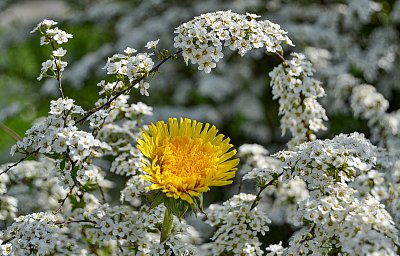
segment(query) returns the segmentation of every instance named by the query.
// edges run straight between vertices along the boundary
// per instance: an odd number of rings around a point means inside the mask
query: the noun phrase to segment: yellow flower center
[[[216,163],[218,159],[215,155],[213,148],[215,148],[209,143],[204,143],[203,139],[199,138],[195,139],[190,138],[187,136],[178,136],[170,139],[166,147],[161,165],[161,171],[163,176],[171,177],[171,175],[176,176],[173,178],[182,179],[183,184],[191,183],[194,179],[196,182],[195,186],[200,185],[201,179],[204,179],[208,174],[216,171]],[[169,179],[173,183],[180,180]]]

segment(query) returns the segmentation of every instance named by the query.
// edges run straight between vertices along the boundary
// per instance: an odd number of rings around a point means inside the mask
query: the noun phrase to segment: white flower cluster
[[[353,182],[349,184],[352,188],[356,189],[360,196],[364,197],[370,194],[379,201],[383,202],[389,198],[389,192],[388,185],[386,179],[385,174],[374,169],[373,169],[365,173],[358,175]]]
[[[267,256],[276,256],[274,255],[278,256],[283,255],[284,249],[283,245],[282,247],[282,242],[278,243],[280,244],[274,244],[270,245],[266,248],[267,252],[270,252],[265,255]]]
[[[302,179],[297,177],[292,180],[284,182],[279,179],[275,186],[267,188],[262,195],[261,193],[262,199],[259,203],[259,208],[263,210],[268,211],[268,215],[274,224],[283,224],[287,223],[295,227],[301,226],[303,224],[295,218],[298,210],[298,203],[308,198],[309,194],[306,184]]]
[[[62,218],[51,213],[44,212],[40,212],[16,218],[14,223],[5,230],[2,239],[9,239],[8,243],[4,245],[9,248],[8,254],[17,255],[27,255],[31,254],[38,255],[79,255],[81,254],[86,255],[85,250],[78,248],[74,240],[68,237],[68,233],[58,223],[62,223]]]
[[[98,171],[96,166],[87,162],[87,160],[96,157],[100,157],[105,152],[109,151],[110,147],[104,142],[97,139],[90,133],[78,129],[75,125],[75,117],[83,116],[84,112],[82,108],[75,105],[73,100],[68,98],[62,99],[60,98],[56,101],[51,101],[51,108],[47,118],[27,131],[25,137],[12,147],[12,154],[16,151],[21,152],[28,152],[31,150],[46,154],[49,156],[68,154],[68,162],[59,157],[56,162],[56,166],[60,172],[60,182],[63,187],[72,187],[75,183],[73,177],[73,167],[81,167],[76,175],[78,181],[83,185],[88,181],[97,183],[103,179]]]
[[[296,53],[292,53],[292,60],[283,62],[268,74],[271,78],[270,86],[272,87],[273,99],[279,99],[279,115],[281,115],[281,127],[283,136],[288,129],[293,137],[289,144],[290,148],[303,142],[315,139],[315,132],[326,129],[322,121],[327,120],[325,110],[317,100],[325,94],[320,82],[313,78],[314,70],[311,64],[303,54]]]
[[[136,83],[136,80],[146,78],[150,73],[154,66],[154,63],[151,57],[155,52],[145,53],[139,53],[135,54],[137,50],[129,47],[124,50],[125,54],[114,54],[110,59],[109,57],[107,63],[104,68],[107,69],[107,74],[113,74],[122,81],[124,77],[127,77],[130,83]],[[149,96],[149,94],[147,90],[150,86],[148,82],[142,80],[133,87],[139,88],[142,95]],[[151,40],[150,49],[155,48],[158,42],[156,43]],[[112,91],[119,88],[112,87]],[[115,83],[111,83],[108,87],[113,85]],[[120,83],[120,81],[116,83]]]
[[[7,173],[0,175],[0,220],[9,220],[12,218],[16,217],[16,213],[21,214],[28,214],[37,211],[55,210],[59,205],[57,201],[64,197],[66,192],[58,184],[58,179],[53,174],[54,167],[54,162],[50,159],[44,157],[39,159],[39,161],[25,161],[14,167]],[[4,170],[8,165],[0,165],[0,170]]]
[[[121,201],[125,201],[129,202],[132,206],[137,207],[138,207],[142,204],[143,198],[143,194],[147,187],[151,185],[151,183],[145,180],[138,175],[133,175],[127,182],[124,189],[121,192]]]
[[[134,104],[128,104],[129,96],[127,95],[121,95],[115,99],[108,109],[104,110],[100,115],[94,115],[89,119],[93,128],[97,129],[97,138],[108,143],[111,148],[110,154],[116,155],[121,152],[129,151],[135,143],[141,130],[142,120],[143,116],[152,114],[152,108],[141,102]],[[97,105],[101,104],[102,100],[100,100],[95,104]]]
[[[303,201],[299,204],[299,210],[297,216],[298,220],[304,222],[308,227],[303,229],[295,235],[290,242],[290,247],[286,250],[287,255],[328,255],[332,253],[344,255],[397,255],[395,243],[398,241],[397,231],[391,217],[383,205],[378,202],[374,197],[358,198],[356,190],[350,188],[345,184],[337,183],[337,184],[329,186],[324,195],[317,193],[314,195],[311,191],[311,197]]]
[[[239,155],[245,158],[241,171],[247,172],[242,178],[243,181],[248,180],[255,180],[258,187],[263,188],[268,185],[262,194],[260,195],[262,199],[258,204],[258,208],[264,210],[264,209],[268,211],[268,215],[273,222],[273,223],[278,224],[288,223],[298,227],[299,223],[293,220],[298,208],[297,203],[309,197],[309,194],[305,182],[298,178],[296,178],[285,183],[282,182],[281,175],[283,171],[281,162],[278,159],[268,156],[268,151],[260,145],[254,144],[245,144],[239,147]]]
[[[26,137],[16,143],[11,150],[11,154],[18,152],[27,152],[31,149],[43,153],[48,153],[53,152],[62,153],[66,151],[67,143],[66,145],[67,136],[71,133],[75,132],[78,129],[73,125],[75,124],[74,117],[83,115],[84,111],[81,107],[74,104],[74,100],[66,98],[65,99],[59,98],[57,101],[52,100],[50,108],[49,115],[46,119],[40,121],[31,128],[26,131]]]
[[[0,220],[3,221],[12,219],[16,217],[17,216],[16,214],[18,210],[17,206],[18,204],[17,198],[3,194],[0,194]]]
[[[256,199],[256,195],[240,193],[241,194],[235,195],[221,205],[212,204],[205,212],[207,215],[206,223],[218,228],[211,239],[214,240],[212,250],[213,255],[219,255],[225,253],[231,253],[234,255],[262,255],[261,244],[257,236],[258,234],[265,235],[269,230],[268,224],[271,222],[265,213],[260,212],[257,208],[250,210],[251,205]]]
[[[10,180],[7,174],[3,175],[0,175],[0,221],[4,221],[10,219],[12,219],[16,217],[16,212],[18,211],[17,206],[17,199],[14,197],[7,195],[7,186],[10,182]],[[4,166],[0,166],[0,170],[2,170]],[[1,224],[0,227],[2,226]]]
[[[241,180],[248,180],[255,179],[259,185],[265,184],[276,178],[272,176],[278,176],[281,171],[279,167],[281,163],[276,158],[270,157],[267,149],[260,145],[256,144],[242,144],[238,149],[238,156],[244,158],[243,165],[241,171],[244,175]]]
[[[388,210],[391,214],[392,215],[397,227],[400,225],[400,188],[399,184],[400,178],[400,161],[396,160],[389,170],[387,179],[389,190],[389,197],[385,202],[386,205]]]
[[[108,205],[101,205],[85,217],[95,222],[96,228],[89,230],[91,239],[101,246],[104,246],[110,243],[114,243],[115,251],[113,255],[146,255],[173,255],[193,255],[195,248],[189,243],[187,238],[191,235],[187,233],[189,226],[183,222],[179,222],[175,217],[174,224],[173,233],[170,239],[165,242],[160,244],[160,240],[159,226],[161,226],[165,208],[161,206],[151,210],[147,207],[143,206],[139,211],[134,211],[131,207],[125,206],[118,206],[112,207]]]
[[[387,149],[391,154],[396,155],[400,153],[399,149],[400,141],[400,111],[398,110],[391,113],[387,113],[389,106],[389,102],[385,99],[383,95],[376,91],[374,87],[370,85],[363,84],[354,88],[351,97],[351,107],[355,116],[360,116],[368,121],[368,125],[371,132],[371,140],[381,146]]]
[[[319,140],[304,143],[296,147],[296,151],[284,151],[278,152],[275,156],[281,159],[284,163],[284,167],[283,181],[290,180],[299,177],[305,181],[309,190],[320,190],[323,192],[330,185],[337,183],[346,183],[354,181],[355,177],[364,172],[370,171],[376,163],[376,149],[362,134],[354,133],[349,135],[341,134],[330,140]]]
[[[382,204],[378,200],[382,198],[379,189],[383,186],[382,176],[373,168],[377,160],[377,148],[357,132],[349,135],[339,135],[331,140],[317,141],[304,143],[296,147],[296,151],[285,151],[275,154],[285,163],[283,181],[299,178],[304,180],[310,193],[308,198],[300,202],[297,214],[297,222],[303,223],[306,227],[294,235],[286,252],[289,255],[308,255],[336,253],[348,255],[396,255],[397,232],[391,217]],[[359,191],[349,186],[357,187],[364,184],[366,178],[369,184]],[[368,241],[375,241],[371,245]],[[378,198],[373,197],[378,193]]]
[[[357,179],[353,186],[361,193],[365,193],[366,190],[370,189],[371,194],[380,201],[384,202],[395,221],[397,225],[400,223],[400,217],[399,212],[400,206],[400,202],[399,198],[400,194],[399,184],[400,178],[399,160],[400,152],[399,148],[400,144],[400,111],[398,110],[391,113],[387,113],[389,103],[373,86],[364,84],[358,86],[353,89],[351,97],[351,106],[355,116],[360,116],[368,121],[368,125],[371,133],[371,140],[375,142],[380,146],[384,147],[387,151],[379,162],[381,172],[375,171],[356,178]]]
[[[141,118],[147,115],[152,115],[152,108],[141,102],[134,104],[128,104],[129,96],[127,95],[120,95],[107,109],[97,112],[91,116],[90,121],[92,128],[97,130],[96,138],[107,143],[110,147],[108,153],[116,157],[111,165],[110,171],[120,175],[137,175],[142,166],[141,162],[143,158],[142,154],[135,148],[136,142],[140,134],[143,122]],[[105,99],[100,99],[95,105],[99,105]]]
[[[42,63],[42,67],[40,75],[37,79],[40,80],[44,77],[53,77],[57,79],[61,77],[60,73],[64,70],[67,65],[67,62],[63,61],[62,58],[66,53],[66,50],[59,46],[64,43],[67,43],[69,39],[73,37],[73,35],[65,32],[57,27],[52,27],[58,23],[50,19],[49,21],[45,19],[36,26],[31,32],[32,33],[39,31],[42,35],[40,41],[40,45],[50,44],[53,50],[52,52],[51,59],[46,61]],[[50,69],[50,73],[48,72]]]
[[[232,50],[237,50],[241,56],[242,56],[252,49],[264,47],[268,53],[282,52],[282,43],[293,45],[290,39],[286,36],[286,32],[280,29],[280,26],[267,20],[261,21],[256,20],[259,16],[252,14],[241,15],[230,11],[220,11],[216,12],[203,14],[186,23],[179,26],[175,31],[177,35],[174,39],[175,42],[174,47],[184,50],[182,54],[186,63],[190,60],[192,64],[198,64],[198,69],[210,73],[212,68],[216,68],[216,63],[224,56],[222,52],[222,46],[228,46]]]
[[[375,87],[367,84],[363,84],[353,88],[351,97],[350,99],[351,105],[354,115],[359,116],[370,121],[370,122],[374,122],[376,118],[378,118],[388,110],[389,103],[382,95],[376,91]]]
[[[141,102],[134,104],[128,105],[129,95],[120,95],[111,103],[107,109],[101,109],[92,114],[89,118],[90,128],[95,129],[101,129],[103,126],[115,124],[118,119],[124,119],[131,120],[131,122],[127,123],[125,127],[121,127],[122,130],[129,130],[135,125],[137,120],[140,120],[142,116],[148,115],[152,115],[152,108]],[[103,89],[98,93],[101,95],[105,94],[106,98],[101,98],[94,104],[99,108],[103,104],[104,104],[116,93],[124,89],[125,85],[121,82],[110,82],[106,83],[103,79],[98,85]],[[126,120],[123,121],[126,123]]]

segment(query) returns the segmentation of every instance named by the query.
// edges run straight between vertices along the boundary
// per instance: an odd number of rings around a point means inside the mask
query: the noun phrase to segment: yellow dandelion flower
[[[215,126],[210,126],[207,122],[203,127],[203,124],[194,120],[180,118],[180,122],[175,118],[169,118],[169,124],[159,121],[148,126],[148,130],[143,130],[142,135],[143,139],[138,140],[137,147],[150,162],[144,161],[143,163],[144,171],[148,174],[141,177],[153,183],[148,189],[153,190],[160,190],[168,196],[177,199],[181,199],[191,204],[193,203],[193,197],[198,197],[204,192],[209,191],[211,186],[223,186],[233,183],[232,179],[235,175],[236,167],[239,163],[239,159],[230,159],[236,154],[236,150],[229,150],[234,146],[229,143],[229,138],[224,138],[222,134],[217,135],[218,131]]]

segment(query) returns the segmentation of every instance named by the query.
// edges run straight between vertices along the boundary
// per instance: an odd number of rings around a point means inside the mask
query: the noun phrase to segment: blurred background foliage
[[[323,82],[327,95],[323,101],[329,116],[328,131],[320,135],[321,139],[335,134],[356,131],[368,134],[365,122],[353,117],[348,108],[348,97],[353,87],[363,83],[371,83],[390,100],[391,110],[399,108],[399,41],[400,1],[340,0],[299,1],[281,0],[238,0],[170,1],[154,0],[138,1],[127,0],[17,1],[1,0],[0,8],[0,121],[3,125],[0,131],[0,163],[10,161],[9,148],[15,141],[7,127],[21,137],[35,120],[48,112],[50,100],[58,98],[55,81],[49,80],[37,81],[41,63],[49,57],[50,49],[39,46],[39,36],[28,33],[38,22],[45,18],[53,19],[59,22],[60,28],[75,36],[66,46],[68,66],[63,78],[64,93],[86,109],[90,109],[97,98],[99,89],[96,84],[107,75],[103,68],[108,57],[117,52],[122,52],[127,46],[141,50],[147,41],[160,39],[160,46],[173,51],[174,28],[202,13],[230,9],[238,13],[252,12],[281,25],[297,46],[293,49],[286,49],[285,55],[288,59],[291,51],[304,52],[314,64],[317,78]],[[279,126],[278,103],[272,99],[268,74],[281,61],[274,56],[267,56],[261,51],[254,51],[242,57],[228,50],[216,69],[209,76],[198,71],[194,65],[185,66],[182,58],[162,65],[160,74],[150,80],[150,98],[132,91],[131,101],[141,101],[154,107],[154,115],[150,121],[165,119],[170,116],[183,116],[216,124],[222,132],[229,135],[236,146],[246,143],[260,143],[273,152],[283,148],[289,137],[282,137]]]

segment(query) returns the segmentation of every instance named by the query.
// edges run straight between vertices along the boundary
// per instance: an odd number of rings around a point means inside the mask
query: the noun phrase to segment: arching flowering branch
[[[279,115],[281,115],[281,127],[283,135],[288,129],[293,137],[289,143],[289,147],[293,147],[305,141],[311,141],[316,138],[315,133],[320,130],[325,130],[326,128],[323,123],[324,119],[326,121],[327,117],[324,109],[317,100],[325,94],[324,90],[321,86],[321,82],[317,81],[313,77],[314,70],[311,63],[307,60],[303,54],[293,53],[291,60],[282,63],[269,73],[271,80],[270,84],[272,88],[273,98],[279,100]]]
[[[161,61],[156,65],[150,69],[146,75],[147,76],[141,76],[137,77],[137,76],[133,77],[132,75],[132,80],[129,81],[130,85],[124,89],[116,92],[113,96],[101,105],[94,108],[90,110],[81,118],[76,121],[77,124],[87,120],[90,116],[102,109],[110,105],[117,98],[122,95],[127,93],[134,88],[137,88],[137,84],[139,83],[145,78],[151,74],[152,74],[158,71],[161,65],[162,65],[167,61],[172,58],[175,58],[178,54],[182,52],[182,50],[180,50],[173,54],[168,56]]]
[[[45,19],[36,26],[31,32],[32,33],[39,31],[42,35],[40,41],[40,45],[50,44],[52,48],[52,52],[51,59],[46,61],[42,63],[42,67],[40,75],[37,79],[40,80],[44,77],[51,77],[55,78],[58,82],[58,88],[63,99],[64,97],[61,80],[62,78],[62,73],[67,65],[67,62],[62,60],[62,57],[68,52],[59,45],[69,42],[68,39],[73,38],[73,35],[65,32],[57,27],[53,28],[53,26],[57,24],[57,22],[50,20]]]
[[[203,14],[186,23],[179,26],[174,32],[178,35],[174,38],[175,42],[174,47],[179,48],[183,50],[182,54],[186,63],[198,64],[198,69],[202,70],[206,73],[210,73],[212,68],[216,68],[216,63],[224,56],[222,52],[222,47],[227,46],[232,50],[237,50],[241,56],[245,55],[250,49],[264,48],[269,53],[277,53],[282,59],[282,43],[293,46],[291,40],[286,36],[286,32],[280,29],[280,25],[270,22],[269,20],[261,21],[256,20],[259,16],[252,14],[241,15],[230,11],[219,11],[217,12]]]

